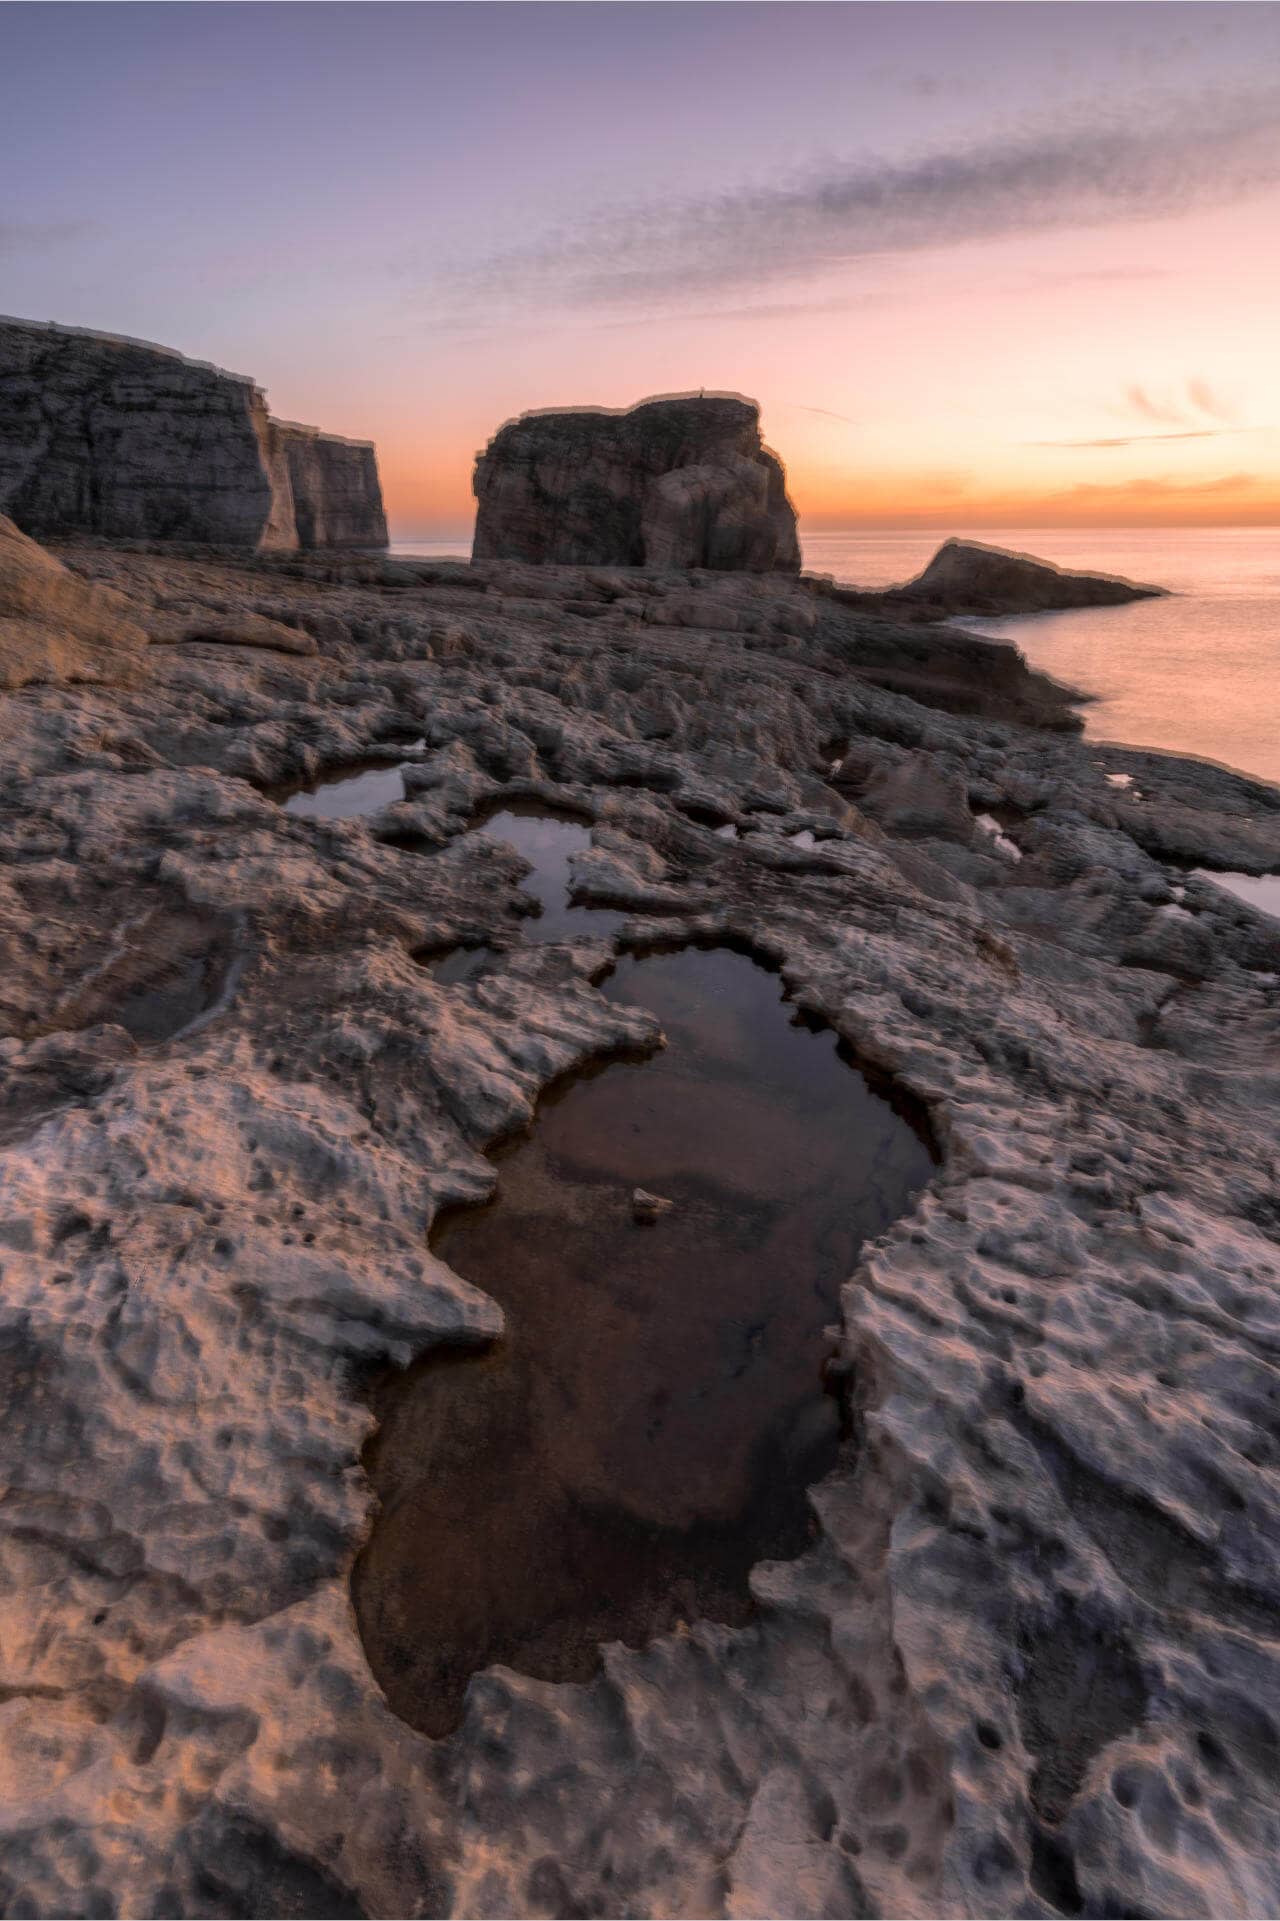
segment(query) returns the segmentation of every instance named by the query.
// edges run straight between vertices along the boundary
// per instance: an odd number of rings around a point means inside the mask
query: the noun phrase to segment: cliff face
[[[476,559],[515,559],[530,562],[797,572],[801,566],[795,519],[780,461],[762,445],[756,403],[731,395],[650,400],[620,414],[588,409],[526,415],[500,429],[478,460],[474,480],[478,510],[473,552]]]
[[[263,394],[250,380],[145,343],[18,320],[0,320],[0,511],[36,537],[81,532],[117,538],[180,539],[260,549],[323,545],[384,546],[387,537],[372,449],[271,422]],[[305,436],[308,455],[295,461],[294,445]]]
[[[277,454],[282,460],[291,495],[298,547],[307,548],[353,548],[386,547],[388,536],[373,444],[321,434],[317,429],[292,423],[272,422],[272,432]]]

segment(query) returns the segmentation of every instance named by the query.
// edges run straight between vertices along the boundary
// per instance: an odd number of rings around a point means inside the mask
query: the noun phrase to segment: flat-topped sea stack
[[[0,512],[33,537],[81,534],[148,540],[182,540],[258,550],[324,547],[381,548],[388,543],[374,447],[271,419],[263,393],[252,380],[148,343],[24,320],[2,319],[0,323]]]
[[[953,538],[944,543],[920,575],[885,598],[917,603],[944,614],[1011,615],[1122,604],[1165,594],[1164,588],[1133,583],[1120,577],[1073,572],[1023,554]]]
[[[700,568],[757,572],[799,572],[800,560],[795,511],[787,496],[783,466],[761,441],[758,405],[734,394],[653,398],[624,411],[587,408],[527,414],[501,428],[477,460],[473,486],[478,503],[473,553],[476,560],[507,559],[536,563],[624,565],[669,570]]]

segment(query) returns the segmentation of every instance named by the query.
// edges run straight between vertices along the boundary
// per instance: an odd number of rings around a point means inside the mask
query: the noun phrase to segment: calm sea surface
[[[1035,665],[1096,697],[1084,710],[1087,737],[1201,755],[1280,783],[1280,527],[1239,529],[989,529],[967,536],[1071,567],[1110,573],[1174,590],[1169,599],[1011,620],[964,622],[972,630],[1014,640]],[[935,531],[801,533],[805,568],[862,587],[898,584],[921,570],[943,538]],[[468,542],[457,540],[395,544],[392,553],[467,557]]]

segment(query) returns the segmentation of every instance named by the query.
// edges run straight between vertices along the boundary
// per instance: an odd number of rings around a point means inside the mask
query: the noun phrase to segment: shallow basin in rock
[[[282,799],[285,813],[297,816],[327,819],[357,818],[371,814],[406,797],[402,763],[378,763],[330,775],[277,796]]]
[[[544,943],[610,935],[628,918],[625,913],[570,903],[570,862],[574,854],[591,846],[590,822],[540,801],[509,800],[483,815],[464,839],[480,833],[511,845],[530,865],[530,871],[520,881],[521,890],[538,901],[540,912],[522,923],[523,938]]]
[[[898,1217],[930,1174],[930,1152],[907,1118],[863,1077],[830,1030],[815,1031],[784,1006],[776,975],[738,951],[691,947],[622,960],[602,990],[612,999],[645,1006],[661,1020],[669,1045],[651,1059],[600,1064],[550,1092],[530,1133],[495,1151],[500,1181],[492,1202],[443,1217],[432,1240],[435,1252],[504,1305],[507,1336],[480,1357],[430,1357],[374,1386],[379,1428],[365,1461],[383,1508],[353,1579],[358,1620],[372,1669],[399,1715],[437,1737],[459,1725],[470,1675],[496,1661],[550,1681],[588,1679],[610,1639],[636,1645],[697,1616],[742,1623],[752,1613],[747,1574],[760,1559],[795,1557],[812,1537],[805,1489],[833,1464],[839,1444],[839,1407],[822,1385],[830,1328],[862,1242]],[[675,1203],[642,1229],[633,1218],[637,1187]]]

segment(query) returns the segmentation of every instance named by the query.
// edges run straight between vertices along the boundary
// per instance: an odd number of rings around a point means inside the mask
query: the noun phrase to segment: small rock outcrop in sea
[[[800,561],[795,512],[787,496],[782,464],[761,442],[758,405],[737,395],[654,398],[622,412],[591,408],[527,414],[501,428],[477,461],[473,485],[478,502],[474,557],[542,563],[626,565],[668,570],[698,569],[799,572]]]
[[[946,614],[1010,615],[1118,604],[1163,595],[1166,589],[1133,583],[1118,577],[1072,572],[1029,556],[969,541],[952,538],[942,545],[921,575],[884,598],[921,603]]]
[[[0,319],[0,511],[35,537],[85,533],[117,538],[180,540],[257,549],[387,546],[387,532],[373,446],[271,419],[263,393],[251,380],[148,343],[22,320]]]

